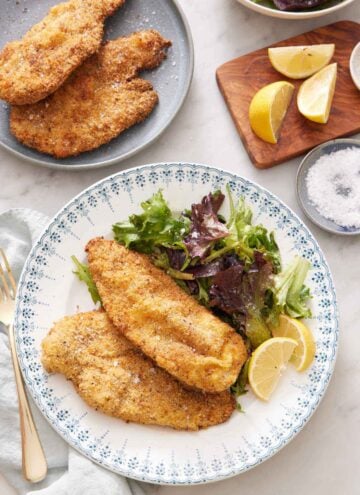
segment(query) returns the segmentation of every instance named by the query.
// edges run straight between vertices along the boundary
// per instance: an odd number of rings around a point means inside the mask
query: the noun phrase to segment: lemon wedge
[[[281,126],[287,112],[294,90],[294,85],[285,81],[279,81],[268,85],[259,90],[252,99],[249,110],[249,117],[251,128],[256,135],[265,141],[273,144],[277,143]]]
[[[269,48],[268,53],[269,58],[272,65],[276,70],[287,77],[294,79],[303,79],[311,76],[327,65],[328,65],[333,56],[335,49],[335,44],[317,44],[319,45],[296,46]]]
[[[275,389],[286,366],[297,346],[297,341],[293,339],[285,337],[275,337],[267,340],[260,345],[252,354],[249,365],[248,379],[251,387],[256,396],[263,400],[267,401]]]
[[[280,315],[278,327],[272,328],[272,333],[274,337],[287,337],[295,340],[298,344],[290,360],[295,366],[298,371],[304,371],[310,366],[314,358],[316,347],[313,335],[310,330],[305,324],[298,320],[285,315]]]
[[[329,117],[336,84],[337,72],[337,64],[335,63],[327,66],[305,81],[300,87],[297,98],[297,103],[300,113],[310,120],[319,123],[327,123]]]

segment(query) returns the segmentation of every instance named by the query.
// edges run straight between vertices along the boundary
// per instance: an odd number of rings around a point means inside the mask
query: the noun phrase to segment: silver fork
[[[44,479],[47,473],[47,465],[45,457],[34,422],[25,391],[24,385],[16,353],[13,323],[15,307],[16,283],[8,261],[3,250],[0,247],[0,321],[8,330],[11,352],[17,390],[20,420],[20,426],[22,442],[22,465],[23,475],[28,481],[36,483]]]

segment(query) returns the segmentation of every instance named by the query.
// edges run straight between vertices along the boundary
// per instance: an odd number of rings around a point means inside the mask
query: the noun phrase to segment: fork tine
[[[2,267],[0,263],[0,278],[2,282],[3,286],[3,289],[5,293],[6,297],[6,298],[10,298],[11,296],[8,283],[7,281]]]
[[[3,249],[1,247],[0,249],[0,253],[4,261],[7,271],[9,280],[13,290],[15,297],[16,289],[16,284],[10,265]]]
[[[0,304],[4,299],[4,297],[2,288],[0,286]]]

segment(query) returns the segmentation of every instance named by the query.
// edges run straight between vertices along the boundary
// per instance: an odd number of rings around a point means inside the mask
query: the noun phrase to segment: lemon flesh
[[[249,112],[249,117],[250,125],[253,131],[257,136],[265,141],[273,144],[277,143],[280,129],[286,114],[294,91],[294,85],[285,81],[278,81],[264,87],[257,92],[250,103]]]
[[[268,51],[268,56],[273,67],[279,72],[287,77],[294,79],[303,79],[311,76],[327,65],[328,65],[333,56],[335,49],[335,44],[318,44],[320,45],[296,46],[269,48]]]
[[[265,401],[269,399],[276,387],[284,370],[294,351],[297,346],[296,340],[285,337],[275,337],[267,340],[254,351],[250,360],[248,378],[251,387],[256,396]]]
[[[297,103],[300,113],[310,120],[315,122],[324,124],[328,121],[336,85],[337,71],[337,64],[335,63],[327,66],[313,76],[301,84],[297,98]]]
[[[295,340],[298,344],[290,360],[295,366],[298,371],[304,371],[310,366],[313,361],[315,355],[316,347],[313,335],[309,328],[305,324],[298,320],[285,315],[280,315],[279,319],[279,323],[277,327],[272,328],[272,333],[274,337],[287,337]]]

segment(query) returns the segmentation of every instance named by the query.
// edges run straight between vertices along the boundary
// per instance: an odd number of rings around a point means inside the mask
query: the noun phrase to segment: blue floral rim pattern
[[[316,241],[307,228],[293,212],[271,193],[254,183],[241,177],[219,169],[203,165],[184,163],[159,163],[121,172],[102,180],[84,191],[68,203],[50,222],[33,248],[26,262],[20,279],[16,306],[15,327],[18,357],[25,381],[37,405],[53,427],[71,446],[94,461],[115,472],[133,478],[153,483],[186,485],[220,480],[243,472],[259,464],[272,456],[288,443],[303,427],[315,410],[324,394],[332,374],[337,351],[339,329],[336,296],[331,274],[325,259]],[[81,418],[76,418],[66,409],[62,407],[61,400],[48,385],[48,376],[42,368],[38,350],[35,346],[36,317],[42,306],[40,285],[43,278],[52,279],[46,271],[49,259],[57,255],[58,248],[66,236],[77,237],[72,228],[85,217],[92,224],[91,212],[101,204],[112,209],[112,198],[125,194],[132,203],[138,192],[147,185],[166,187],[169,183],[181,186],[184,182],[195,185],[207,185],[209,190],[222,187],[228,183],[235,196],[244,196],[246,201],[268,216],[291,242],[295,251],[312,263],[311,280],[315,288],[314,293],[318,301],[318,309],[315,316],[320,330],[315,361],[307,376],[306,383],[300,387],[296,406],[285,411],[284,416],[278,424],[267,419],[268,431],[266,435],[260,434],[256,441],[248,441],[243,434],[241,448],[229,450],[224,443],[222,451],[210,462],[204,460],[198,449],[191,453],[185,463],[178,463],[175,457],[159,461],[153,459],[154,445],[145,445],[141,456],[128,456],[126,446],[129,439],[124,439],[123,445],[117,449],[108,444],[105,435],[100,438],[83,426]]]

